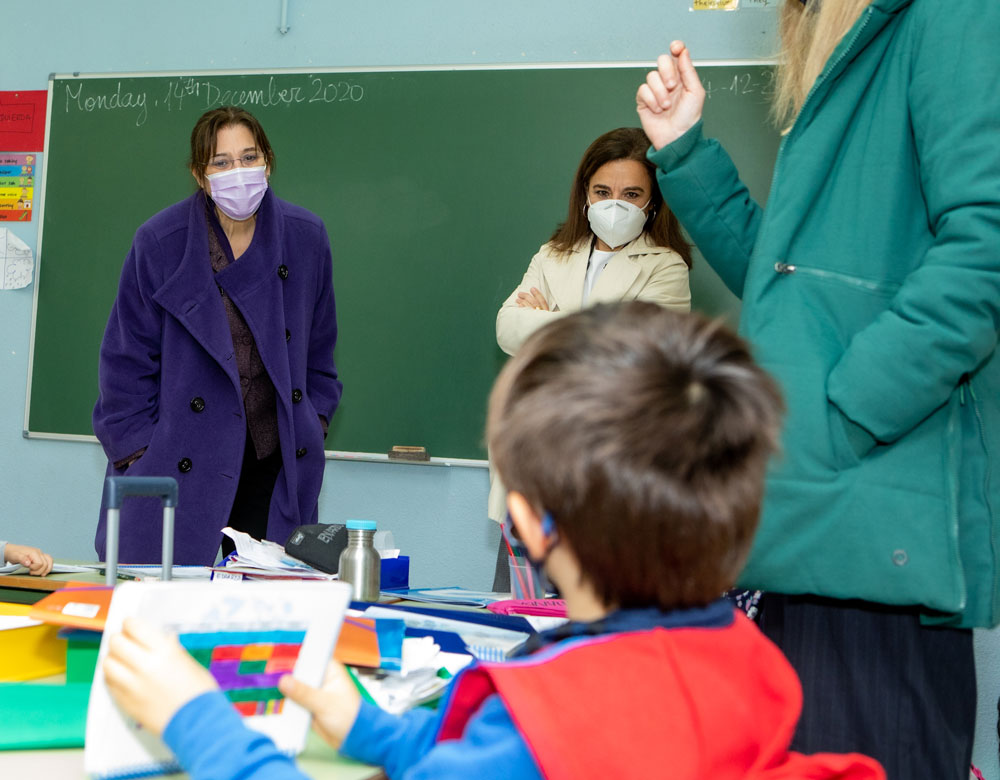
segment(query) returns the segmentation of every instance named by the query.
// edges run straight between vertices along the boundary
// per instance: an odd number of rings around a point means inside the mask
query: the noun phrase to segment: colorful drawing
[[[34,184],[34,167],[35,155],[0,153],[0,221],[31,221]]]
[[[283,696],[276,685],[281,676],[292,672],[305,637],[305,631],[265,630],[198,633],[181,633],[178,638],[187,651],[213,675],[222,691],[242,716],[279,714],[282,710]]]

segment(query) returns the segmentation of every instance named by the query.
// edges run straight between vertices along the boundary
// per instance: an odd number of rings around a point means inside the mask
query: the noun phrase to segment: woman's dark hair
[[[189,167],[200,182],[204,178],[207,165],[214,154],[218,130],[233,125],[244,125],[253,135],[257,148],[264,156],[269,170],[273,172],[275,163],[273,150],[260,122],[249,112],[236,106],[223,106],[206,112],[198,119],[191,133]]]
[[[652,201],[644,230],[656,245],[673,249],[682,257],[689,268],[692,264],[690,245],[684,236],[678,219],[664,202],[656,180],[656,168],[645,156],[651,144],[643,129],[636,127],[623,127],[608,132],[598,137],[586,150],[575,175],[571,189],[567,219],[557,227],[550,240],[558,253],[570,253],[582,240],[593,236],[586,213],[588,185],[597,170],[607,163],[619,160],[633,160],[642,164],[649,174]]]

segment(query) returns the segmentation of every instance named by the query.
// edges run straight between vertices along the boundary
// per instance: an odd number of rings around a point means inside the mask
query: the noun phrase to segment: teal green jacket
[[[740,327],[762,365],[781,382],[788,407],[781,454],[771,466],[759,531],[740,585],[791,594],[804,593],[898,605],[921,605],[926,620],[964,626],[992,626],[1000,622],[997,553],[1000,542],[1000,356],[1000,89],[1000,2],[946,2],[942,0],[875,0],[837,47],[780,147],[766,211],[754,204],[722,147],[702,137],[700,126],[648,157],[657,165],[660,189],[705,257],[743,303]]]

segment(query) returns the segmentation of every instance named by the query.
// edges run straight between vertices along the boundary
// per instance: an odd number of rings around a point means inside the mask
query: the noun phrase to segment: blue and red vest
[[[556,780],[617,777],[668,777],[681,780],[886,780],[878,762],[858,754],[806,756],[787,751],[801,710],[802,693],[797,676],[781,652],[741,612],[725,627],[661,628],[570,639],[517,661],[473,666],[456,679],[447,701],[437,740],[458,739],[487,696],[499,694],[544,776]]]

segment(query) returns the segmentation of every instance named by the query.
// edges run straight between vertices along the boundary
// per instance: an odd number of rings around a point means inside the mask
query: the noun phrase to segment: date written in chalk
[[[94,83],[68,83],[64,85],[64,101],[61,107],[64,113],[98,113],[123,111],[132,116],[136,127],[142,127],[154,112],[164,110],[168,112],[187,109],[201,111],[221,105],[234,105],[254,108],[305,103],[359,103],[365,98],[364,86],[353,81],[309,75],[292,77],[294,81],[274,77],[239,80],[236,86],[193,77],[180,77],[171,80],[151,94],[141,87],[148,80],[101,82],[104,89],[96,89]]]

